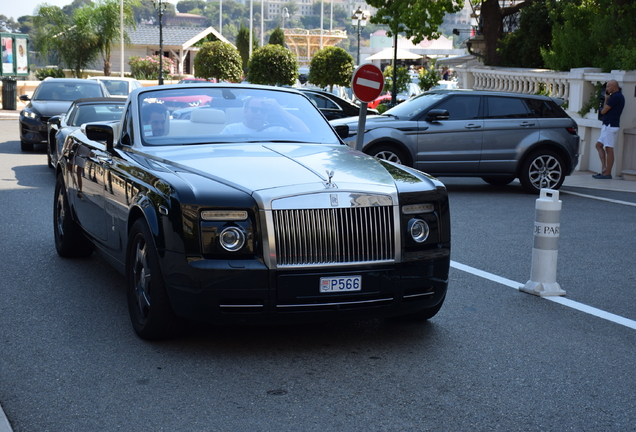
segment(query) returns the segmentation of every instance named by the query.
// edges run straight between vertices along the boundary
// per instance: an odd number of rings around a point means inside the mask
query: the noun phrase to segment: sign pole
[[[368,103],[364,101],[360,106],[360,112],[358,126],[358,132],[356,136],[356,141],[355,150],[361,151],[363,146],[364,138],[364,132],[366,124],[367,109]]]
[[[362,151],[364,143],[364,137],[368,102],[371,102],[380,95],[384,87],[384,78],[380,69],[376,66],[372,64],[365,64],[359,66],[353,74],[351,84],[352,90],[357,99],[361,102],[359,119],[356,139],[355,150]]]

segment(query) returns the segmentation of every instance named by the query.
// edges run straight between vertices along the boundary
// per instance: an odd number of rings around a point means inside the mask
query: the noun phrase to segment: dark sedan
[[[91,122],[99,122],[120,120],[122,115],[126,99],[119,97],[111,98],[86,98],[75,100],[69,109],[64,115],[54,116],[48,120],[49,127],[47,157],[49,166],[54,167],[60,154],[65,140],[68,135],[83,124]]]
[[[61,257],[88,256],[95,250],[126,277],[129,315],[137,335],[148,340],[175,336],[187,319],[224,323],[253,324],[307,322],[344,319],[392,317],[420,321],[433,317],[442,307],[448,286],[450,259],[450,218],[447,191],[441,182],[417,170],[370,157],[345,145],[310,100],[293,90],[264,86],[220,84],[154,86],[133,91],[128,97],[121,122],[87,124],[68,135],[58,164],[54,206],[54,234],[56,250]],[[171,118],[168,101],[183,97],[219,101],[216,106],[195,108],[188,120]]]
[[[305,88],[299,88],[295,89],[298,90],[310,99],[314,104],[325,116],[329,120],[344,118],[354,116],[358,117],[360,112],[360,106],[353,103],[324,90]],[[367,115],[374,115],[378,114],[378,110],[367,108]]]
[[[48,118],[66,113],[73,101],[80,98],[101,97],[111,96],[102,82],[91,80],[67,78],[47,78],[37,86],[31,98],[26,95],[21,95],[19,99],[29,103],[20,113],[19,120],[21,151],[33,151],[33,144],[48,143]]]

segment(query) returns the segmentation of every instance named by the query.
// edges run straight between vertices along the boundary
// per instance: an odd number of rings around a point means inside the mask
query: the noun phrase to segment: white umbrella
[[[394,48],[388,48],[381,51],[366,58],[366,60],[370,61],[377,60],[388,60],[393,59],[394,52]],[[423,57],[420,55],[403,49],[397,48],[397,59],[420,59]]]

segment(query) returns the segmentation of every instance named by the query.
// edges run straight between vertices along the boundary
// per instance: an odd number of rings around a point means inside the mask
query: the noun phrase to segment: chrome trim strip
[[[365,304],[381,302],[393,301],[393,298],[384,298],[386,299],[367,300],[363,301],[347,302],[328,303],[312,304],[285,305],[277,305],[277,308],[289,308],[310,307],[333,306],[344,305],[348,305]]]
[[[263,305],[219,305],[220,308],[262,308],[265,306]]]
[[[436,293],[432,292],[429,292],[431,293],[414,294],[412,295],[406,295],[402,297],[406,299],[408,298],[412,298],[426,296],[430,296]]]

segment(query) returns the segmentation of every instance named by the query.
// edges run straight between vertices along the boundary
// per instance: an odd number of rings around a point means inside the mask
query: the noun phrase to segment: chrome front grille
[[[395,260],[395,247],[393,206],[372,206],[364,207],[283,210],[273,210],[273,218],[275,234],[276,259],[278,267],[382,262]]]

